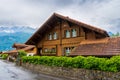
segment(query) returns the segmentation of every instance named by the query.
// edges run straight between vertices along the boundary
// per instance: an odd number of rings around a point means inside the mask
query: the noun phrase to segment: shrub
[[[2,57],[2,54],[0,54],[0,57]]]
[[[72,64],[73,62],[72,67],[77,68],[83,68],[85,57],[81,56],[76,56],[78,57],[74,57],[72,60]]]
[[[89,69],[95,69],[93,70],[101,69],[99,67],[100,63],[102,60],[102,58],[100,58],[89,56],[90,57],[86,57],[86,60],[85,58],[83,65],[84,63],[83,67],[84,65],[84,68]]]
[[[7,60],[8,55],[9,54],[1,54],[0,57],[5,60],[6,58]]]
[[[19,50],[18,53],[18,57],[20,57],[20,58],[27,55],[27,53],[25,51],[21,50]]]
[[[108,71],[115,72],[120,71],[120,56],[115,56],[109,59],[107,58],[100,58],[91,56],[87,57],[79,56],[71,58],[73,57],[63,57],[47,56],[27,56],[29,57],[25,56],[23,57],[22,58],[23,63],[28,63],[26,62],[34,64],[40,64],[50,66],[66,67],[73,68],[79,68],[90,69],[97,70]]]

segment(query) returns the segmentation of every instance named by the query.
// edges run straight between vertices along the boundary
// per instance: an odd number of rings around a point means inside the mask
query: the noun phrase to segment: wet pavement
[[[1,60],[0,61],[0,80],[66,80],[68,79],[59,78],[55,77],[42,74],[36,74],[31,72],[27,70],[22,68],[22,67],[15,66],[15,64],[7,61]]]

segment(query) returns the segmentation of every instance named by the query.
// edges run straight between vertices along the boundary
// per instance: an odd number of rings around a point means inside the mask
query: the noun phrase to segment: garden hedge
[[[60,56],[62,57],[48,56],[26,56],[22,57],[22,59],[23,63],[27,63],[38,64],[50,66],[66,67],[73,68],[81,68],[93,70],[100,70],[105,71],[116,72],[120,71],[120,56],[114,56],[110,58],[100,58],[91,56],[85,57],[81,56],[73,57],[66,57]]]

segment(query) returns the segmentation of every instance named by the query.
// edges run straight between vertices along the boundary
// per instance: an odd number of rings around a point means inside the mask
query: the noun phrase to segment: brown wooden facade
[[[108,36],[107,32],[98,28],[96,28],[90,25],[80,22],[64,16],[54,13],[40,28],[37,32],[35,32],[31,38],[25,43],[28,45],[35,45],[37,49],[37,54],[40,55],[48,55],[61,56],[68,55],[73,51],[80,45],[81,41],[88,40],[95,40],[102,39],[108,37]]]

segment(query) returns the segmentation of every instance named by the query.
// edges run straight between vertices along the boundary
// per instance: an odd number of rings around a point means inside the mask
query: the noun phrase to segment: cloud
[[[98,27],[106,30],[109,31],[110,31],[114,32],[119,31],[120,33],[118,25],[120,24],[119,21],[120,15],[119,17],[120,11],[119,12],[120,8],[120,1],[118,0],[88,0],[90,1],[86,0],[83,2],[78,2],[74,5],[72,5],[68,7],[65,8],[66,11],[64,13],[64,9],[58,10],[58,12],[63,13],[65,16],[66,14],[71,16],[71,17],[84,22]]]
[[[120,0],[9,0],[0,0],[0,26],[29,26],[37,28],[41,25],[50,17],[53,12],[57,12],[63,15],[68,16],[74,19],[76,19],[83,22],[99,27],[108,31],[110,31],[114,32],[119,31],[120,19],[120,15],[119,17],[120,11]]]

